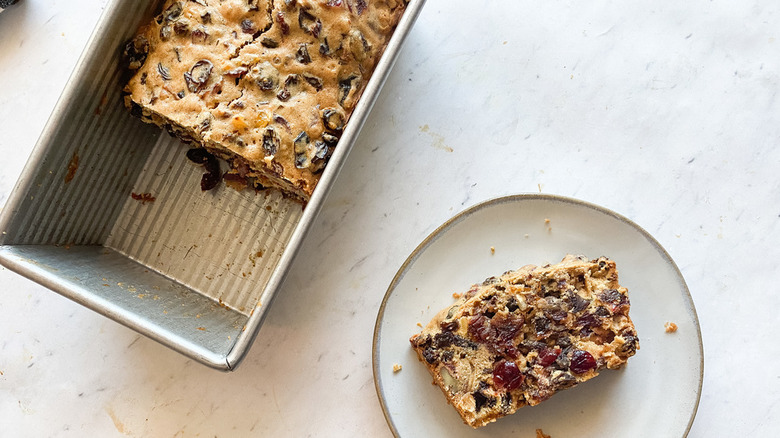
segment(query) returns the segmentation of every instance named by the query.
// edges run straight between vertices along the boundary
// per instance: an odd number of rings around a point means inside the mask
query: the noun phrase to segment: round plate
[[[395,435],[405,437],[441,437],[508,436],[533,437],[537,428],[554,437],[685,437],[693,421],[700,397],[703,373],[703,350],[699,325],[691,296],[679,270],[666,251],[648,233],[626,218],[601,207],[573,199],[547,195],[518,195],[491,200],[475,206],[455,216],[436,230],[415,249],[394,278],[382,302],[374,331],[373,362],[375,384],[388,424]],[[630,312],[640,338],[640,349],[622,370],[605,370],[596,378],[559,393],[538,406],[521,408],[516,413],[476,430],[465,425],[439,389],[431,384],[432,378],[411,348],[409,338],[420,331],[438,311],[454,302],[453,293],[465,292],[472,284],[527,264],[557,263],[568,253],[595,258],[604,255],[616,261],[621,285],[628,288],[632,306]],[[675,322],[679,329],[672,334],[665,331],[665,322]],[[403,367],[394,373],[395,364]]]

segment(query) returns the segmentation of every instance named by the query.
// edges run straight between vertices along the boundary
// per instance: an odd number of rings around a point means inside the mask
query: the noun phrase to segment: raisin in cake
[[[568,255],[558,264],[539,267],[530,265],[475,285],[453,305],[439,312],[421,332],[411,338],[412,345],[440,388],[466,424],[476,428],[509,414],[526,405],[537,405],[557,392],[593,378],[604,368],[619,369],[639,348],[636,330],[629,316],[630,305],[626,288],[619,286],[615,262],[606,258],[592,259]]]
[[[308,200],[364,88],[405,8],[407,0],[167,0],[161,13],[126,46],[125,53],[134,74],[126,87],[125,103],[136,116],[165,128],[185,141],[205,147],[208,151],[229,162],[232,176],[243,179],[250,178],[258,185],[278,188],[303,200]]]

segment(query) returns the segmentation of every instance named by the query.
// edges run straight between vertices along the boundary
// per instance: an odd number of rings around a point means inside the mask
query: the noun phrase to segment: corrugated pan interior
[[[122,88],[126,79],[120,55],[125,42],[160,8],[162,0],[110,1],[0,218],[0,263],[13,270],[209,366],[223,370],[234,369],[246,353],[302,241],[351,148],[424,1],[412,0],[364,93],[309,203],[305,206],[274,191],[236,191],[225,186],[203,193],[199,187],[202,169],[183,158],[188,146],[129,115],[122,102]]]

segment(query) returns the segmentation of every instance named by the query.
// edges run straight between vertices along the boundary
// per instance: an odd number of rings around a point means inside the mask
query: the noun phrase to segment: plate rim
[[[700,324],[694,301],[684,277],[675,261],[661,244],[647,231],[629,218],[607,208],[590,202],[571,197],[552,194],[530,193],[521,193],[490,198],[477,203],[457,213],[448,219],[426,236],[407,257],[397,271],[390,283],[382,299],[375,322],[372,340],[372,366],[374,385],[384,417],[394,437],[401,437],[390,415],[386,400],[383,393],[382,378],[379,372],[379,363],[380,355],[378,349],[380,337],[380,328],[384,315],[387,302],[397,286],[406,274],[409,268],[429,246],[435,242],[444,232],[464,219],[480,210],[501,204],[513,202],[538,201],[559,202],[587,208],[612,217],[628,225],[640,233],[661,255],[672,269],[682,287],[685,296],[690,304],[690,313],[695,326],[700,357],[698,382],[695,401],[683,437],[688,435],[693,425],[701,399],[704,371],[704,350]]]

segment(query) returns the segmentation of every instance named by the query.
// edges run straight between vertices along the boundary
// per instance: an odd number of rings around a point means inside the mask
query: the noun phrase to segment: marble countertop
[[[483,200],[507,194],[540,192],[579,198],[624,214],[652,234],[674,258],[687,282],[697,308],[705,349],[705,374],[698,414],[689,436],[777,436],[780,431],[780,345],[771,337],[780,327],[780,298],[775,281],[780,253],[780,4],[768,0],[619,2],[487,2],[477,9],[464,0],[428,0],[351,154],[243,365],[229,375],[209,369],[5,269],[0,269],[0,427],[14,436],[219,436],[390,436],[374,387],[371,362],[372,331],[382,297],[399,267],[421,240],[452,215]],[[107,0],[26,0],[0,13],[0,205],[5,203]]]

